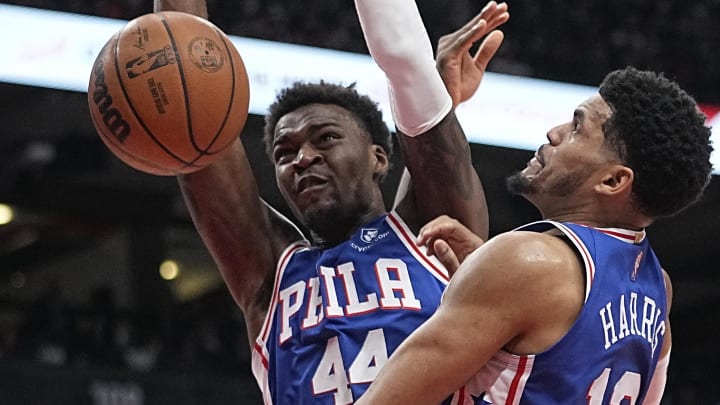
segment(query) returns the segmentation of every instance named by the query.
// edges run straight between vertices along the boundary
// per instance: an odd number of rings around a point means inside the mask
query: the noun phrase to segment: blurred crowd
[[[720,103],[720,73],[720,56],[717,47],[720,42],[720,31],[713,26],[720,18],[720,0],[698,0],[687,2],[668,0],[582,0],[570,3],[559,0],[537,2],[510,0],[511,21],[503,28],[507,39],[489,69],[493,71],[597,86],[607,72],[628,65],[664,72],[690,91],[702,103]],[[363,53],[367,52],[355,14],[352,0],[325,1],[250,0],[227,2],[208,0],[210,19],[228,34]],[[123,19],[130,19],[152,11],[152,0],[10,0],[13,4]],[[472,0],[439,1],[417,0],[434,44],[442,34],[455,30],[472,17],[484,5],[484,1]]]
[[[155,372],[188,372],[206,374],[248,374],[249,349],[243,320],[239,311],[229,302],[207,304],[202,300],[186,303],[178,303],[170,315],[157,316],[150,311],[134,311],[117,307],[112,289],[102,286],[91,293],[89,302],[84,305],[71,305],[58,288],[51,288],[38,300],[28,305],[1,305],[3,316],[16,319],[16,327],[0,329],[0,358],[15,358],[54,367],[123,369],[138,373]]]

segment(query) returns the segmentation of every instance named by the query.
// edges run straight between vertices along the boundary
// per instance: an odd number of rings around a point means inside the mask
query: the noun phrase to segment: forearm
[[[421,225],[439,215],[444,214],[454,217],[483,238],[487,236],[488,225],[487,212],[482,185],[472,164],[469,147],[466,137],[452,112],[452,101],[436,68],[431,45],[418,10],[414,0],[355,0],[356,7],[366,41],[371,54],[388,78],[391,104],[396,125],[401,133],[410,136],[399,136],[404,161],[412,177],[412,187],[403,188],[395,198],[396,207],[416,232]],[[410,185],[409,176],[403,174],[404,183]],[[413,196],[406,196],[406,190],[412,190]]]
[[[355,0],[358,15],[369,50],[372,56],[388,78],[391,104],[396,125],[401,132],[411,136],[422,134],[437,124],[452,109],[452,101],[436,68],[431,44],[414,0]]]
[[[207,19],[208,17],[206,1],[204,0],[154,0],[154,12],[165,11],[179,11],[195,15]]]
[[[487,204],[482,183],[472,163],[471,150],[466,138],[453,112],[451,112],[424,136],[412,137],[398,136],[398,141],[405,162],[412,179],[411,191],[414,198],[407,198],[397,206],[414,203],[415,216],[419,227],[442,214],[456,219],[482,239],[487,239],[489,227]],[[402,208],[398,208],[402,215]]]
[[[275,252],[280,249],[271,244],[279,240],[268,236],[272,233],[268,210],[262,205],[247,157],[239,139],[225,151],[218,161],[203,169],[189,174],[178,176],[178,182],[195,227],[212,256],[234,300],[243,311],[248,321],[248,331],[250,335],[259,330],[259,325],[251,324],[251,320],[262,316],[256,314],[265,310],[269,297],[268,283],[272,282],[275,266]]]

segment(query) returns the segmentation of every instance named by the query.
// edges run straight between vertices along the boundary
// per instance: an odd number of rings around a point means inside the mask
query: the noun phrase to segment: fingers
[[[483,20],[487,21],[488,17],[497,9],[497,3],[494,1],[490,1],[482,10],[469,21],[459,30],[456,33],[460,35],[466,34],[469,31],[473,30],[475,26]],[[504,7],[507,8],[507,6]]]
[[[429,249],[432,249],[432,243],[429,242],[433,239],[442,238],[446,238],[450,236],[460,224],[457,220],[453,219],[446,215],[442,215],[427,223],[426,225],[422,227],[418,235],[417,244],[421,246],[425,246]]]
[[[483,20],[487,22],[487,28],[484,33],[490,32],[507,21],[508,21],[509,17],[508,7],[507,3],[496,4],[495,2],[490,2],[482,11],[470,21],[476,23],[480,20]]]
[[[494,9],[492,13],[488,13],[487,15],[483,15],[483,19],[488,23],[487,33],[495,29],[509,20],[508,4],[504,3],[501,3]]]
[[[474,63],[481,71],[485,71],[488,64],[500,47],[504,39],[504,35],[502,31],[497,30],[490,33],[479,47],[473,58]]]
[[[508,6],[505,2],[498,4],[494,1],[491,1],[474,17],[462,27],[454,32],[441,37],[440,41],[444,43],[442,48],[448,50],[455,52],[464,52],[470,49],[475,42],[480,40],[484,36],[509,20]],[[452,45],[447,46],[448,42]]]
[[[487,31],[487,21],[481,20],[469,30],[465,32],[457,38],[455,44],[452,46],[457,50],[463,52],[467,52],[472,46],[475,42],[479,40],[484,36]]]
[[[454,252],[446,242],[442,240],[436,240],[433,244],[433,248],[435,255],[438,259],[445,267],[448,271],[451,277],[456,271],[460,264],[460,262]]]

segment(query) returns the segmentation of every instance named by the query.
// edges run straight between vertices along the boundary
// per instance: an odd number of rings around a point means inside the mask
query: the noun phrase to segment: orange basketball
[[[96,58],[90,77],[88,91],[88,103],[93,123],[100,137],[113,154],[133,168],[155,175],[174,175],[196,171],[213,162],[219,155],[241,132],[248,116],[249,86],[247,73],[240,55],[227,36],[213,24],[201,18],[181,12],[159,12],[141,16],[131,21],[107,42]]]

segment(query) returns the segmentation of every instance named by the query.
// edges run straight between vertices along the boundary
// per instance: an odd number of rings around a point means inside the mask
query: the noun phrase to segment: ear
[[[634,179],[634,171],[628,167],[620,164],[616,164],[609,166],[601,178],[601,180],[595,187],[595,191],[601,194],[608,195],[612,195],[631,192]]]
[[[376,144],[371,145],[374,162],[374,177],[381,179],[385,177],[389,170],[389,158],[385,150],[381,146]]]

